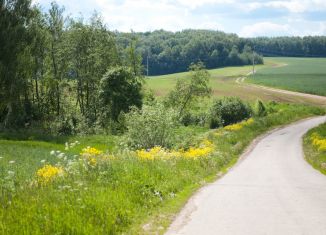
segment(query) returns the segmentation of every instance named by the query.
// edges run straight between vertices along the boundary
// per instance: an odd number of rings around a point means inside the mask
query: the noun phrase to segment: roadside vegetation
[[[310,130],[304,137],[304,148],[305,156],[307,160],[313,167],[317,169],[324,174],[326,174],[326,123],[324,123],[317,127]]]
[[[260,85],[274,87],[294,91],[319,95],[326,96],[326,79],[325,75],[326,71],[325,62],[326,64],[326,58],[281,58],[271,58],[278,62],[281,66],[271,67],[266,67],[259,70],[257,72],[255,75],[251,75],[246,81]]]
[[[142,234],[161,231],[162,233],[172,219],[172,215],[180,209],[192,192],[207,182],[216,178],[217,174],[233,164],[244,149],[257,136],[276,126],[283,125],[313,115],[324,114],[321,109],[307,106],[257,102],[251,106],[237,99],[226,98],[218,101],[206,111],[206,121],[198,121],[197,113],[188,108],[191,117],[186,126],[183,118],[178,118],[179,109],[174,110],[159,103],[153,103],[131,113],[126,116],[126,132],[119,136],[77,136],[55,137],[42,140],[42,136],[17,135],[2,133],[0,156],[0,188],[1,192],[0,223],[0,233],[6,234],[25,233],[42,234],[46,233],[109,234],[129,232]],[[245,106],[250,112],[240,119],[234,120],[233,114],[241,111]],[[216,124],[217,129],[209,129],[210,122]]]

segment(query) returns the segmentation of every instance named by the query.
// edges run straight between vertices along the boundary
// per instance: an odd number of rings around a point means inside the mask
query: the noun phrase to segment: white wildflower
[[[60,153],[57,157],[60,159],[64,157],[66,155],[64,153]]]
[[[39,162],[44,163],[47,161],[44,159]]]
[[[12,160],[8,162],[10,163],[8,164],[14,164],[16,162]]]
[[[50,153],[50,155],[55,155],[56,153],[53,149]]]
[[[8,171],[8,175],[13,176],[14,175],[14,171]]]
[[[69,150],[69,143],[67,141],[65,144],[65,150]]]

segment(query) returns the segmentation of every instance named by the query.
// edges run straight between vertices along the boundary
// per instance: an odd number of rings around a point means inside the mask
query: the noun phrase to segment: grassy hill
[[[304,58],[306,59],[290,58],[269,57],[271,58],[265,58],[265,64],[256,67],[257,72],[254,79],[249,77],[249,83],[256,83],[268,86],[272,86],[295,91],[305,92],[323,95],[326,91],[326,67],[323,69],[323,63],[325,63],[326,59]],[[258,98],[266,101],[271,100],[281,102],[310,104],[326,106],[323,102],[309,98],[298,97],[291,95],[277,93],[265,90],[246,84],[236,82],[237,78],[246,77],[252,70],[252,66],[238,66],[234,67],[228,67],[209,70],[211,77],[211,85],[214,97],[231,96],[237,96],[245,100],[253,101]],[[157,96],[164,96],[173,88],[178,78],[186,77],[188,72],[179,73],[157,76],[151,76],[146,79],[146,86],[154,91]]]

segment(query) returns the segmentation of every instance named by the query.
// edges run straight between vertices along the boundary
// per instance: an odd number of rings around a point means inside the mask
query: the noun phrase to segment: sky
[[[185,29],[205,29],[218,30],[230,33],[235,33],[242,37],[272,36],[291,36],[326,35],[326,0],[280,0],[276,1],[272,0],[57,0],[57,4],[65,6],[65,10],[66,14],[76,18],[82,15],[86,18],[90,17],[95,11],[100,13],[109,29],[127,32],[134,31],[139,32],[152,31],[160,29],[171,31],[179,31]],[[39,4],[44,12],[49,9],[51,1],[47,0],[34,0],[34,3]]]

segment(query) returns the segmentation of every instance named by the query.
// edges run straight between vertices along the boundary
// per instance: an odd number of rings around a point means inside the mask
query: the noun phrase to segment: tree
[[[3,121],[5,127],[21,125],[24,124],[26,114],[29,110],[30,106],[30,102],[28,92],[28,81],[29,71],[25,69],[25,63],[29,62],[28,58],[27,47],[30,44],[32,36],[27,29],[32,15],[32,11],[30,6],[31,2],[28,0],[0,0],[0,81],[0,121]]]
[[[131,68],[120,66],[116,66],[118,67],[109,68],[101,80],[100,85],[99,96],[100,102],[102,109],[102,115],[104,120],[111,119],[118,122],[118,118],[121,112],[128,112],[131,106],[141,107],[142,103],[142,98],[141,89],[142,85],[141,78],[135,76]]]
[[[209,96],[211,92],[211,88],[209,86],[209,82],[210,76],[203,63],[201,62],[196,64],[192,64],[189,68],[190,74],[189,78],[182,79],[178,79],[175,88],[168,94],[166,102],[169,106],[174,107],[178,109],[179,117],[181,117],[183,113],[190,105],[194,101],[198,98],[201,97]]]
[[[55,109],[58,116],[60,115],[61,103],[61,91],[60,86],[65,74],[67,65],[66,54],[64,50],[64,39],[63,41],[64,33],[64,26],[65,20],[63,15],[64,9],[62,6],[61,9],[56,2],[52,2],[51,7],[47,16],[48,29],[50,33],[50,53],[51,65],[52,69],[48,88],[48,99],[52,102],[50,102]]]
[[[137,52],[136,48],[137,42],[137,38],[133,35],[132,34],[129,45],[126,50],[127,50],[127,65],[131,68],[134,75],[137,76],[142,76],[143,74],[143,67],[141,63],[142,59],[141,55]]]

